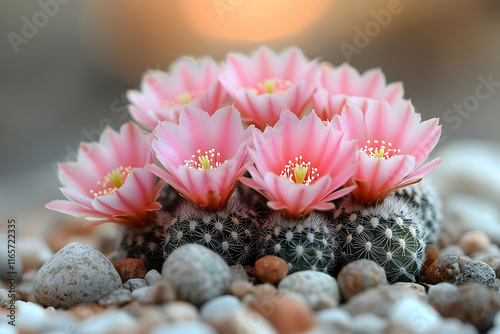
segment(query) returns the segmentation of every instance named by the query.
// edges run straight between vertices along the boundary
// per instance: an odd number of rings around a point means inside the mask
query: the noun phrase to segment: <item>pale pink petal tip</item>
[[[120,132],[116,132],[110,128],[106,129],[101,136],[99,142],[91,143],[82,143],[78,155],[78,161],[59,164],[59,178],[64,187],[60,189],[70,201],[56,200],[49,203],[45,206],[50,209],[75,216],[84,217],[94,220],[86,225],[92,226],[106,222],[113,222],[126,225],[138,226],[149,222],[153,211],[157,210],[162,206],[157,202],[163,181],[157,182],[156,176],[144,167],[153,162],[153,152],[151,148],[151,134],[146,134],[136,125],[130,122],[121,127]]]

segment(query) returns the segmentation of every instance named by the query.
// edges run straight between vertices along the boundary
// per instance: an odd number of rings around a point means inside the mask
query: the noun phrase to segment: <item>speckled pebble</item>
[[[124,287],[125,288],[131,291],[133,291],[139,288],[148,286],[147,281],[144,279],[135,278],[133,279],[129,279],[129,280],[125,282]]]
[[[36,300],[42,305],[67,308],[77,304],[97,302],[105,296],[121,287],[122,283],[119,275],[109,260],[101,253],[91,246],[79,243],[70,243],[55,254],[50,260],[46,262],[38,272],[34,284],[34,292]]]
[[[287,264],[284,260],[279,257],[271,255],[268,255],[257,260],[255,264],[255,269],[257,277],[261,282],[266,283],[277,284],[286,277],[288,272],[288,268]]]
[[[455,279],[454,283],[458,285],[471,284],[475,283],[485,285],[491,288],[493,288],[495,281],[495,271],[490,266],[485,263],[481,261],[475,261],[466,266],[463,272],[458,275]]]
[[[437,284],[443,282],[448,282],[453,283],[458,275],[464,272],[466,267],[473,261],[467,257],[456,255],[442,255],[426,270],[424,275],[421,277],[421,281],[426,283],[433,284]]]
[[[328,305],[327,301],[322,301],[323,298],[331,299],[335,303],[340,301],[340,296],[335,279],[331,275],[316,271],[301,271],[289,275],[282,280],[278,286],[279,292],[294,292],[300,294],[306,299],[309,306],[313,309],[320,309],[323,304]]]
[[[219,255],[207,248],[196,244],[188,244],[178,248],[168,257],[163,266],[162,271],[163,277],[173,285],[180,297],[189,301],[196,305],[200,305],[207,301],[224,293],[228,290],[231,280],[231,273],[227,264]]]
[[[354,261],[343,267],[338,276],[337,281],[341,295],[346,300],[348,300],[355,295],[367,289],[380,285],[388,284],[384,269],[374,261],[364,259],[362,260]]]
[[[167,281],[163,281],[155,285],[139,288],[132,292],[132,297],[137,301],[141,303],[150,304],[161,304],[173,301],[176,299],[176,293],[174,287]]]
[[[98,304],[102,306],[114,305],[118,305],[119,306],[127,303],[133,300],[132,296],[130,291],[126,289],[118,289],[100,300]]]
[[[149,286],[155,285],[156,284],[164,280],[163,276],[157,271],[157,270],[153,269],[149,271],[148,271],[144,278]]]

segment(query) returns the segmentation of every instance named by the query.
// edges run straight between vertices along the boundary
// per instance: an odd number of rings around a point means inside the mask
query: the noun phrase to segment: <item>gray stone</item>
[[[327,274],[316,271],[300,271],[287,276],[279,283],[278,288],[280,292],[293,292],[303,296],[306,300],[309,306],[313,309],[319,309],[324,305],[329,305],[328,301],[324,301],[323,298],[331,299],[334,303],[338,303],[340,301],[340,297],[337,284],[334,278]]]
[[[134,279],[129,279],[126,283],[125,281],[124,287],[131,291],[133,291],[139,288],[148,286],[148,284],[146,280],[145,279],[133,278]]]
[[[127,303],[133,300],[132,296],[130,291],[126,289],[118,289],[100,300],[98,304],[102,306],[114,305],[118,305],[119,306]]]
[[[94,248],[84,244],[78,243],[70,243],[59,251],[48,261],[39,270],[34,283],[34,294],[36,299],[41,305],[67,308],[82,303],[92,303],[97,302],[101,299],[122,286],[120,277],[110,261],[101,253]]]
[[[151,286],[156,284],[163,280],[164,280],[163,277],[157,270],[153,269],[149,271],[148,271],[144,278],[147,283],[147,284]]]
[[[150,304],[162,304],[170,302],[176,300],[176,294],[173,286],[167,281],[164,280],[152,286],[148,286],[136,289],[132,293],[132,297],[137,301],[141,303]]]
[[[485,285],[491,288],[494,287],[496,275],[494,270],[490,266],[485,263],[481,261],[474,261],[467,266],[463,272],[458,275],[455,279],[455,284],[459,285],[470,284],[480,284]]]
[[[189,301],[196,305],[199,305],[228,291],[231,280],[231,272],[227,264],[219,255],[207,248],[196,244],[188,244],[178,248],[168,257],[163,266],[162,271],[163,277],[173,285],[180,297]]]

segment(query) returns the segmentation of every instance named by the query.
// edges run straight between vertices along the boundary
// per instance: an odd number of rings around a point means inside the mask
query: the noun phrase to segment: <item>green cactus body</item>
[[[348,204],[339,208],[335,214],[335,228],[338,233],[339,245],[339,252],[344,265],[360,259],[367,259],[375,261],[384,268],[388,281],[392,282],[401,281],[414,281],[420,271],[425,258],[425,236],[421,228],[422,222],[411,207],[404,201],[394,196],[389,196],[384,202],[373,207],[363,208]]]
[[[164,223],[168,227],[165,231],[165,240],[164,249],[167,256],[179,247],[185,244],[198,244],[206,247],[214,251],[224,258],[229,265],[239,264],[244,265],[253,265],[256,258],[256,244],[259,235],[259,231],[255,213],[248,205],[241,201],[234,193],[225,208],[215,211],[207,211],[187,201],[183,201],[174,212],[167,217]]]
[[[394,192],[395,195],[405,200],[407,200],[414,209],[416,213],[423,221],[423,230],[426,236],[427,243],[429,246],[436,245],[438,240],[441,228],[441,205],[439,197],[433,187],[428,183],[424,181],[405,187],[401,188]]]
[[[326,272],[330,271],[334,267],[335,261],[335,254],[336,238],[332,227],[328,226],[328,221],[325,214],[314,212],[305,218],[301,219],[288,219],[279,212],[274,212],[269,217],[261,232],[261,249],[260,256],[273,255],[280,257],[287,263],[289,269],[289,273],[305,270],[316,270]]]
[[[162,217],[160,212],[156,217],[152,219],[150,223],[142,227],[130,227],[124,228],[121,241],[119,247],[121,257],[126,258],[134,258],[141,259],[145,264],[147,270],[155,269],[160,271],[165,260],[163,249],[163,243],[164,227],[158,217]]]

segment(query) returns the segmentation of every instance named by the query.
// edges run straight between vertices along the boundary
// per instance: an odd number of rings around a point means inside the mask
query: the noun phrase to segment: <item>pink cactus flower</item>
[[[220,81],[233,99],[236,106],[241,113],[243,121],[249,124],[255,124],[261,131],[268,125],[272,126],[278,121],[282,110],[289,109],[297,115],[301,116],[309,102],[316,87],[317,77],[317,61],[308,61],[301,50],[297,48],[290,48],[278,54],[265,47],[261,47],[252,53],[250,57],[240,54],[233,53],[228,55],[227,67],[220,76]]]
[[[92,226],[107,222],[112,222],[132,226],[138,226],[148,223],[152,211],[160,209],[161,205],[157,201],[164,181],[156,182],[156,176],[148,170],[145,166],[153,161],[154,157],[151,147],[151,135],[144,133],[138,126],[130,122],[122,126],[119,133],[108,127],[102,134],[98,143],[81,143],[76,162],[60,163],[58,176],[63,185],[62,192],[70,201],[62,200],[55,200],[47,204],[47,208],[75,216],[85,216],[94,221],[86,225]]]
[[[141,91],[132,90],[127,93],[128,99],[133,104],[128,107],[133,118],[147,129],[151,130],[161,121],[165,120],[177,123],[180,111],[185,104],[191,105],[206,110],[211,116],[217,109],[228,104],[228,96],[218,80],[220,69],[219,65],[210,57],[203,57],[197,62],[190,58],[181,58],[170,66],[168,73],[158,70],[153,70],[146,73],[143,79]]]
[[[206,112],[193,106],[185,105],[179,116],[179,124],[166,121],[160,122],[153,132],[156,138],[152,145],[158,160],[167,171],[155,165],[149,165],[151,171],[165,180],[185,198],[197,205],[209,210],[215,210],[225,206],[235,189],[236,184],[239,178],[245,171],[248,164],[247,153],[254,127],[243,128],[239,112],[233,107],[225,107],[218,110],[211,116]]]
[[[398,82],[387,85],[385,77],[380,69],[373,69],[366,72],[362,75],[354,68],[345,62],[344,64],[336,68],[323,64],[321,65],[318,87],[312,98],[313,107],[317,114],[324,120],[329,120],[335,115],[341,113],[345,104],[351,102],[354,97],[369,98],[377,100],[386,100],[391,106],[399,102],[404,102],[403,98],[404,92],[402,83]]]
[[[368,205],[383,201],[394,190],[420,181],[425,174],[440,164],[441,159],[437,158],[422,166],[431,151],[438,142],[441,131],[437,118],[421,122],[420,115],[416,113],[410,102],[390,106],[387,101],[366,99],[361,103],[353,104],[349,103],[345,106],[341,115],[336,115],[332,120],[334,128],[345,132],[347,139],[357,139],[360,152],[360,165],[348,183],[358,185],[351,195],[359,201]]]
[[[274,127],[267,127],[263,132],[255,131],[254,138],[254,148],[250,150],[249,154],[255,165],[248,168],[252,178],[241,178],[243,183],[255,189],[269,199],[268,206],[275,210],[281,210],[286,216],[295,217],[308,214],[313,210],[329,210],[334,208],[334,204],[329,201],[342,197],[351,191],[355,186],[341,188],[348,180],[357,168],[358,151],[356,141],[345,141],[341,132],[333,130],[331,122],[324,122],[313,112],[300,120],[292,111],[285,110]]]

